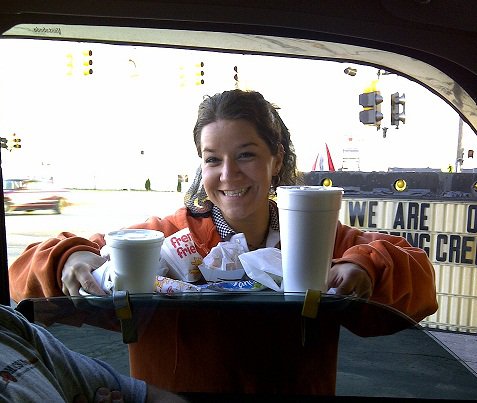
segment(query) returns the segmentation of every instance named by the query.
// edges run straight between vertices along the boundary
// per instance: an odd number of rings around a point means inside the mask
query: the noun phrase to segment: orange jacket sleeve
[[[61,278],[63,266],[70,255],[77,251],[88,251],[99,254],[101,248],[105,243],[103,234],[95,234],[89,239],[79,237],[69,232],[63,232],[56,237],[29,245],[25,251],[14,261],[9,270],[10,293],[12,298],[17,302],[25,298],[63,296]],[[155,229],[160,230],[165,229],[173,232],[177,231],[174,225],[165,220],[153,218],[144,223],[131,226],[135,228]]]
[[[101,247],[105,245],[104,234],[95,234],[88,239],[79,237],[69,232],[63,232],[56,237],[37,243],[31,244],[13,263],[9,269],[10,295],[17,302],[25,298],[60,296],[63,295],[61,278],[63,266],[70,255],[77,251],[89,251],[99,254]],[[212,236],[216,231],[211,219],[188,220],[187,209],[181,208],[173,215],[164,218],[152,217],[145,222],[130,226],[129,228],[138,228],[162,231],[164,235],[168,236],[187,226],[197,226],[200,231],[208,240],[207,244],[213,242],[217,243],[220,239],[217,234]],[[204,253],[208,253],[208,249],[204,249]]]
[[[29,245],[25,251],[21,254],[9,268],[10,295],[17,302],[24,298],[33,297],[57,296],[64,295],[62,291],[61,273],[63,266],[67,259],[72,253],[80,250],[85,251],[89,251],[99,254],[100,247],[94,242],[74,235],[68,232],[62,232],[56,238],[52,238],[42,242]]]
[[[370,276],[373,286],[373,293],[371,299],[376,302],[390,306],[404,313],[416,321],[420,321],[437,310],[437,306],[434,269],[431,262],[423,250],[412,246],[402,237],[373,232],[365,232],[339,223],[335,243],[333,264],[340,262],[352,262],[362,267]]]

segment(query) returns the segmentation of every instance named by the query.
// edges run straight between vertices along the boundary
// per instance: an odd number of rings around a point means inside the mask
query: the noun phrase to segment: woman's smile
[[[232,190],[226,190],[222,191],[226,197],[233,197],[238,198],[244,195],[248,192],[249,188],[242,188],[244,189]]]

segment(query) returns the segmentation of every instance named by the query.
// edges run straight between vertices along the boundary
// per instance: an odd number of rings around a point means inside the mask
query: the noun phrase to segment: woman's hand
[[[330,270],[328,284],[329,288],[336,288],[336,294],[343,295],[351,295],[362,298],[369,299],[372,294],[372,283],[370,278],[366,271],[359,266],[353,263],[346,262],[335,264]]]
[[[63,293],[68,296],[75,296],[79,295],[79,289],[82,288],[88,293],[95,295],[106,295],[106,294],[90,273],[99,267],[107,261],[107,259],[92,252],[86,251],[79,251],[71,254],[68,258],[63,268],[61,280],[63,284],[62,289]]]

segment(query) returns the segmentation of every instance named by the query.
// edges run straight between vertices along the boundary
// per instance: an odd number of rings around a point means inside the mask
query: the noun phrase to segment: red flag
[[[312,166],[312,171],[323,171],[324,169],[323,162],[323,158],[322,154],[318,153],[316,157],[315,161]]]
[[[331,155],[329,151],[329,149],[326,143],[325,142],[327,157],[328,163],[328,167],[330,172],[334,172],[335,170],[335,168],[332,160]]]
[[[316,170],[318,159],[319,153],[316,157],[316,158],[312,166],[312,170],[311,168],[312,171],[316,171]]]

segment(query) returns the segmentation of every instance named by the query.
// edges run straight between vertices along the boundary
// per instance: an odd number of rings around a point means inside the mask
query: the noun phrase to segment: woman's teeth
[[[230,197],[239,197],[245,194],[247,190],[247,189],[243,188],[245,189],[233,190],[231,190],[223,191],[224,195]]]

